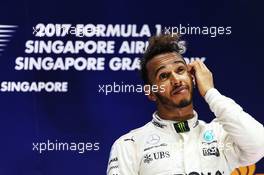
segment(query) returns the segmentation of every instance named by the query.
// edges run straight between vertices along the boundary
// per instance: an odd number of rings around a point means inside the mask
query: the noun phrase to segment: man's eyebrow
[[[158,68],[155,72],[155,78],[160,70],[165,68],[167,66],[162,66]],[[185,65],[187,64],[183,61],[181,61],[177,60],[179,61],[174,61],[173,64],[177,64],[181,63]]]

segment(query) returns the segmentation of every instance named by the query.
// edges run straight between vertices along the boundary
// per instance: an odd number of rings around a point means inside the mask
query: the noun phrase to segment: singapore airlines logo
[[[6,25],[0,24],[0,56],[1,56],[7,45],[17,28],[19,26],[15,25]]]

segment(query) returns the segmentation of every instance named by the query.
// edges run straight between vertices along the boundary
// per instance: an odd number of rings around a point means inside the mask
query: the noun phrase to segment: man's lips
[[[173,90],[172,90],[171,94],[174,95],[181,93],[180,92],[184,90],[188,90],[188,87],[186,86],[180,86],[178,87]]]

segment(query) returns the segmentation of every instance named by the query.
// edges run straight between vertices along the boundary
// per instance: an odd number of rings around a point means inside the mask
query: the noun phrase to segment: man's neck
[[[176,108],[170,109],[166,108],[163,106],[157,106],[158,116],[163,119],[167,120],[180,121],[185,121],[194,117],[193,109],[193,105],[191,104],[187,106],[182,108]]]

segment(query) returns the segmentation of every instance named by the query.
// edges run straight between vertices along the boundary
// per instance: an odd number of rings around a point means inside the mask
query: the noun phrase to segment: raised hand
[[[188,64],[188,71],[193,75],[194,75],[200,94],[204,97],[206,93],[209,89],[214,88],[213,77],[212,73],[211,72],[201,60],[196,60]]]

